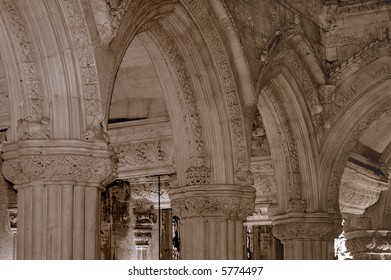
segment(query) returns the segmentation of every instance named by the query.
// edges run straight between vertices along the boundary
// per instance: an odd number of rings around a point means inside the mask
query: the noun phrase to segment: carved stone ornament
[[[240,102],[239,94],[237,90],[234,74],[231,67],[228,55],[225,49],[224,43],[217,26],[214,23],[207,9],[203,5],[203,1],[191,0],[186,1],[182,1],[182,4],[190,11],[203,34],[204,34],[204,38],[208,45],[218,72],[220,77],[222,89],[226,100],[228,113],[229,114],[233,143],[234,159],[235,183],[241,185],[247,185],[249,182],[249,168],[247,146],[244,129],[244,123],[243,114]]]
[[[142,226],[137,227],[137,225],[134,230],[134,236],[135,246],[138,247],[145,247],[149,246],[150,239],[152,238],[152,226],[148,225],[149,226]]]
[[[63,0],[64,10],[64,16],[70,29],[76,52],[80,69],[80,73],[83,93],[83,107],[85,114],[85,127],[83,133],[84,140],[92,141],[97,140],[107,140],[106,131],[103,124],[103,113],[105,105],[101,101],[100,90],[98,80],[98,75],[96,67],[96,62],[94,56],[94,52],[89,34],[88,27],[81,3],[77,0]]]
[[[376,203],[380,197],[381,192],[389,188],[388,182],[384,181],[378,176],[374,174],[370,175],[365,173],[365,170],[359,171],[352,167],[346,166],[342,177],[342,181],[339,194],[339,199],[341,211],[346,213],[357,214],[359,215],[364,213],[365,209],[372,205]]]
[[[317,214],[303,214],[301,217],[297,215],[286,215],[274,218],[273,221],[273,235],[277,238],[283,241],[297,239],[326,240],[331,240],[339,236],[342,231],[341,219],[338,217],[333,217],[323,213]]]
[[[255,190],[251,187],[247,187],[231,185],[211,185],[207,186],[195,186],[178,188],[171,191],[171,204],[174,212],[181,218],[208,217],[222,217],[238,219],[244,219],[254,211]]]
[[[125,168],[130,169],[150,167],[156,167],[169,165],[173,165],[173,147],[171,143],[170,139],[161,139],[154,141],[146,141],[142,142],[119,145],[114,146],[114,151],[118,154],[119,160],[119,168]]]
[[[211,183],[211,173],[210,168],[203,166],[199,167],[191,167],[186,170],[186,184],[187,186],[200,185],[207,185]]]
[[[105,142],[91,144],[75,140],[46,140],[38,141],[20,141],[14,144],[5,145],[3,156],[4,161],[2,170],[5,178],[16,185],[38,182],[57,181],[74,181],[82,183],[87,183],[99,185],[115,171],[112,155]]]
[[[124,15],[127,11],[131,0],[90,0],[91,6],[93,11],[98,33],[101,40],[104,45],[109,45],[112,40],[117,34]]]
[[[16,232],[17,230],[17,208],[10,208],[8,209],[9,219],[9,227],[12,232]]]
[[[2,12],[2,18],[10,38],[13,39],[12,45],[16,57],[19,57],[21,65],[19,74],[25,77],[21,81],[21,92],[19,97],[24,99],[23,108],[20,113],[21,121],[28,121],[19,128],[18,123],[18,135],[24,128],[29,138],[47,138],[49,132],[45,129],[45,133],[35,133],[37,129],[40,130],[39,126],[47,128],[49,123],[48,112],[48,101],[44,95],[40,78],[40,71],[36,53],[33,44],[28,25],[23,16],[23,12],[16,1],[10,0],[2,0],[0,3],[0,9]]]
[[[363,230],[361,231],[356,231],[345,233],[346,241],[346,246],[352,255],[359,253],[391,253],[391,231],[387,230]]]

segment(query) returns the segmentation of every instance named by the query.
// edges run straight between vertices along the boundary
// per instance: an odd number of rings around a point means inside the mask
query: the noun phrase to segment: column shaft
[[[19,201],[18,201],[20,220],[18,227],[18,259],[96,259],[99,255],[96,253],[99,248],[97,242],[99,234],[99,219],[96,218],[99,201],[99,191],[97,187],[75,186],[71,184],[61,185],[51,185],[39,186],[31,185],[18,187]]]

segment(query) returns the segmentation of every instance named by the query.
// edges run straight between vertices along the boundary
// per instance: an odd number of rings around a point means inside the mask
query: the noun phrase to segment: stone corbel
[[[342,178],[339,196],[340,208],[342,213],[347,213],[359,215],[362,215],[367,208],[374,204],[379,200],[381,192],[389,188],[389,183],[385,181],[380,176],[366,170],[357,168],[351,165],[346,167]]]

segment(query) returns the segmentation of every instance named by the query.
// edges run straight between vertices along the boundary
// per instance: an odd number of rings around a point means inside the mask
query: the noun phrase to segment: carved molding
[[[273,218],[273,235],[284,242],[285,241],[298,239],[321,240],[332,240],[341,234],[342,228],[341,219],[337,217],[333,218],[333,217],[326,214],[321,213],[305,214],[302,217],[298,216],[294,216],[286,215]]]
[[[22,13],[19,8],[17,2],[12,0],[2,0],[0,3],[2,7],[3,15],[5,17],[6,27],[10,37],[14,40],[13,43],[14,49],[21,64],[21,82],[23,76],[23,84],[21,96],[22,96],[26,99],[19,117],[20,117],[19,121],[34,122],[46,119],[49,123],[48,102],[43,93],[43,92],[36,55],[29,31],[26,23],[23,18]],[[42,134],[33,134],[30,138],[41,138]],[[18,129],[20,131],[25,127],[22,127]],[[7,105],[10,109],[10,104]]]
[[[203,6],[202,1],[196,0],[192,0],[188,1],[180,1],[191,13],[194,17],[209,47],[219,75],[227,106],[232,134],[234,155],[235,184],[249,185],[250,180],[249,167],[249,158],[245,136],[243,114],[240,102],[239,95],[237,91],[237,87],[230,63],[223,41],[217,28],[210,17],[207,9]]]
[[[14,144],[9,144],[4,147],[3,159],[5,160],[2,167],[4,177],[16,185],[27,184],[36,182],[61,181],[74,181],[82,183],[87,183],[99,185],[116,171],[113,161],[113,156],[105,143],[95,143],[92,145],[88,143],[75,140],[46,140],[36,141],[20,141]]]
[[[346,107],[347,104],[365,90],[372,85],[373,85],[374,81],[379,81],[384,80],[391,77],[391,66],[386,62],[382,63],[368,66],[363,73],[361,73],[355,76],[349,87],[343,86],[336,91],[334,95],[334,101],[325,107],[325,116],[327,120],[331,125],[338,120],[338,114],[343,112],[342,108]]]
[[[301,211],[303,210],[301,208],[293,207],[295,206],[293,202],[290,201],[297,201],[302,199],[302,184],[300,170],[295,140],[291,126],[285,110],[283,106],[283,103],[279,96],[275,91],[272,85],[268,83],[263,89],[263,90],[272,103],[273,107],[277,114],[280,119],[281,126],[285,139],[286,143],[283,148],[283,152],[285,160],[286,171],[288,179],[289,184],[288,189],[288,212]]]
[[[83,9],[78,0],[65,0],[61,2],[64,7],[64,14],[73,38],[74,45],[77,55],[80,69],[81,83],[83,95],[83,102],[85,121],[84,134],[85,140],[91,141],[98,140],[107,140],[106,132],[102,124],[104,116],[101,99],[94,53],[89,32],[83,11]]]
[[[165,138],[163,139],[171,138],[173,134],[172,133],[171,125],[168,118],[160,118],[157,120],[146,120],[134,121],[123,123],[113,124],[109,124],[109,128],[108,133],[110,140],[111,145],[115,146],[118,144],[122,144],[132,142],[141,141]]]
[[[162,167],[168,166],[172,167],[174,164],[174,154],[172,142],[172,139],[160,139],[153,141],[149,141],[134,143],[114,145],[114,150],[118,156],[119,160],[118,166],[120,171],[126,171],[138,169],[142,170],[147,168]]]
[[[204,165],[206,159],[205,144],[203,135],[201,119],[195,90],[184,59],[174,42],[160,24],[154,24],[150,26],[150,31],[158,42],[161,48],[161,52],[165,54],[167,57],[163,56],[167,65],[167,68],[174,80],[179,82],[175,83],[176,91],[179,103],[182,110],[183,118],[185,122],[185,129],[187,138],[189,166],[197,166]],[[172,65],[174,69],[169,66]]]
[[[205,217],[222,217],[236,219],[245,219],[254,209],[254,197],[255,199],[254,189],[250,187],[227,185],[211,185],[207,186],[196,186],[177,188],[171,190],[171,203],[173,211],[182,219],[188,218]]]

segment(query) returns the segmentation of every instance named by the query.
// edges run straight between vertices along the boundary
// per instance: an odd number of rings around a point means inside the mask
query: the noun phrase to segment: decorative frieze
[[[108,133],[110,140],[111,145],[114,146],[133,142],[137,142],[155,139],[162,139],[172,138],[172,132],[171,125],[168,118],[160,118],[156,120],[143,120],[127,122],[123,123],[109,124],[109,128]]]

